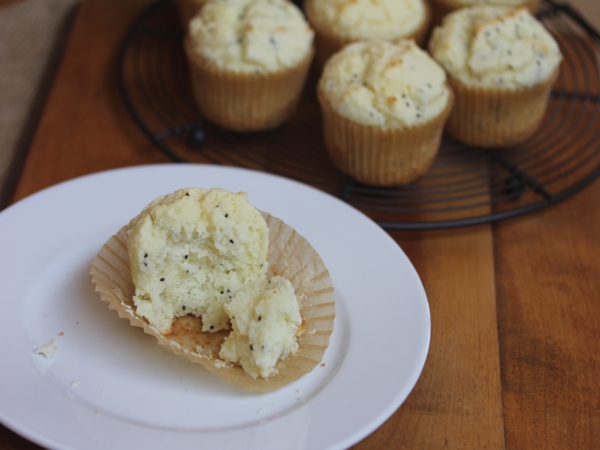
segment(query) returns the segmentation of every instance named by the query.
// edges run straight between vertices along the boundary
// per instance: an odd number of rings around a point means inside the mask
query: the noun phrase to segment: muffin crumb
[[[54,358],[56,354],[58,341],[57,338],[55,338],[39,346],[34,350],[34,353],[43,356],[48,359]]]

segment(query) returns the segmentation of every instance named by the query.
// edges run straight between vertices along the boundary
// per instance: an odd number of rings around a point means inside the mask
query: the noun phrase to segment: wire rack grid
[[[439,153],[431,169],[415,183],[391,188],[375,188],[358,183],[340,173],[331,163],[324,148],[320,111],[313,88],[307,85],[295,116],[287,123],[274,131],[255,133],[235,133],[222,130],[204,121],[192,99],[187,63],[182,47],[183,29],[175,1],[161,0],[147,8],[130,27],[122,43],[119,61],[119,82],[123,98],[136,124],[155,145],[174,162],[199,162],[251,168],[298,180],[334,195],[364,212],[387,230],[426,230],[475,225],[510,218],[535,211],[563,200],[584,188],[600,176],[600,34],[569,6],[550,0],[544,0],[536,15],[559,43],[563,57],[560,75],[553,89],[544,121],[535,135],[521,145],[505,149],[471,147],[444,137]]]

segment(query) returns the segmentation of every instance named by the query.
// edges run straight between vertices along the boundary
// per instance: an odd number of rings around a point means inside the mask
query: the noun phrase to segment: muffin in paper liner
[[[204,117],[208,120],[223,128],[234,131],[257,131],[273,129],[284,123],[293,115],[299,102],[313,57],[313,49],[295,66],[273,72],[260,73],[240,72],[220,68],[198,55],[188,37],[184,43],[190,71],[191,82],[194,99]]]
[[[306,15],[312,28],[315,30],[315,44],[316,50],[314,66],[317,72],[321,72],[327,60],[335,53],[348,44],[357,41],[357,39],[352,39],[338,34],[329,29],[326,25],[319,22],[314,11],[314,5],[317,0],[307,0],[304,5]],[[430,23],[430,8],[429,4],[426,0],[423,4],[425,8],[425,16],[421,24],[416,30],[409,34],[398,37],[397,40],[404,39],[412,39],[419,45],[424,47]]]
[[[310,372],[320,363],[329,344],[329,340],[334,327],[335,311],[335,296],[330,275],[322,259],[308,241],[280,219],[263,212],[269,231],[268,278],[278,274],[291,280],[298,299],[301,315],[306,324],[306,330],[298,337],[299,349],[296,353],[277,363],[275,374],[267,378],[252,378],[238,365],[222,361],[218,356],[221,345],[230,330],[225,330],[213,333],[201,332],[201,319],[190,315],[176,319],[170,334],[164,336],[142,317],[136,314],[133,296],[135,289],[131,276],[126,240],[127,225],[122,228],[104,244],[92,264],[92,280],[102,299],[122,318],[129,320],[132,325],[143,328],[144,332],[155,337],[159,344],[170,348],[173,352],[201,365],[224,379],[249,391],[266,392],[282,387]]]
[[[445,128],[448,135],[461,142],[478,147],[504,147],[520,144],[532,135],[542,123],[552,88],[559,74],[562,57],[559,46],[548,29],[525,7],[516,8],[483,4],[471,7],[459,9],[446,16],[442,24],[434,29],[429,44],[430,55],[447,71],[449,83],[455,93],[455,104]]]
[[[427,122],[416,126],[401,128],[386,128],[360,124],[344,117],[334,110],[323,93],[319,89],[318,96],[322,111],[325,146],[335,166],[345,174],[365,184],[375,186],[389,186],[409,183],[415,180],[429,169],[439,150],[443,128],[452,108],[453,102],[452,92],[444,110]]]
[[[523,142],[533,134],[540,126],[545,114],[551,89],[558,76],[558,70],[555,70],[551,77],[544,82],[533,86],[510,89],[505,89],[470,86],[449,76],[449,82],[455,94],[455,104],[446,124],[446,131],[448,135],[459,141],[473,146],[492,147],[502,147],[516,145]]]

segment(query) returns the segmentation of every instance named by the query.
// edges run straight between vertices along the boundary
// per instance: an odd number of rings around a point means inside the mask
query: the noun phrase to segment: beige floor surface
[[[67,20],[78,0],[23,0],[7,3],[0,7],[0,197],[0,208],[6,200],[4,196],[10,188],[11,180],[10,174],[18,168],[18,156],[25,151],[44,97],[44,92],[50,80],[52,62],[58,58],[57,51],[62,37],[66,32]]]

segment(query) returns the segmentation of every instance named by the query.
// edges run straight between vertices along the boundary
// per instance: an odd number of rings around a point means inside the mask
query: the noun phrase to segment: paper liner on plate
[[[254,379],[239,366],[220,360],[218,355],[221,344],[230,331],[203,333],[201,329],[201,319],[189,315],[177,319],[170,334],[165,337],[142,317],[136,314],[133,296],[135,288],[132,280],[125,236],[127,225],[105,243],[92,263],[92,280],[103,301],[108,302],[109,308],[117,311],[118,315],[156,338],[159,344],[169,347],[172,351],[202,365],[212,372],[230,382],[250,391],[266,392],[283,386],[310,372],[321,362],[334,327],[335,309],[335,297],[330,275],[321,258],[307,240],[278,218],[262,212],[269,229],[269,267],[268,276],[281,275],[289,279],[294,287],[299,302],[301,315],[306,322],[306,331],[298,338],[299,348],[297,353],[277,363],[277,373],[267,378]]]

